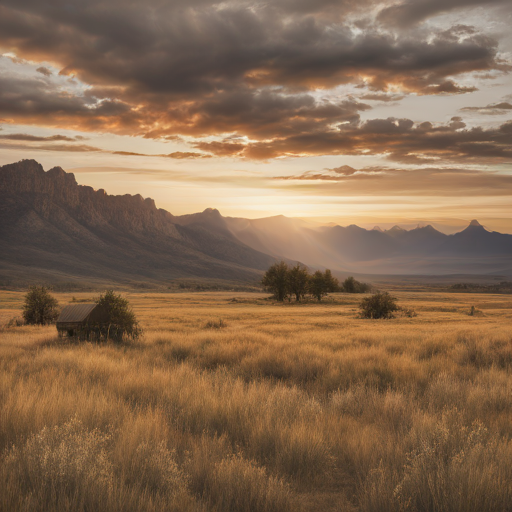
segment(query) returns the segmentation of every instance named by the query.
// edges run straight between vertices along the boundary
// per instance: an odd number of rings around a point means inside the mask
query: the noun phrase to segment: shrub
[[[18,327],[25,325],[26,322],[25,321],[22,317],[13,317],[7,322],[6,326],[7,328]]]
[[[368,319],[388,319],[394,317],[393,313],[399,310],[399,307],[396,303],[396,298],[391,296],[388,292],[378,292],[370,297],[365,298],[360,302],[361,317]]]
[[[398,307],[398,310],[397,310],[401,316],[406,316],[404,317],[412,318],[417,316],[417,314],[415,310],[411,308],[402,307]]]
[[[227,323],[221,318],[219,318],[218,321],[212,320],[207,321],[205,325],[206,330],[207,329],[219,329],[227,327]]]
[[[25,296],[25,300],[23,308],[23,318],[27,324],[32,324],[45,325],[55,322],[59,315],[58,302],[49,292],[47,287],[42,286],[32,286],[29,291]]]
[[[119,295],[114,293],[113,290],[107,290],[105,294],[100,296],[97,302],[106,315],[107,320],[105,324],[101,329],[101,334],[106,338],[116,341],[121,341],[125,336],[129,338],[136,339],[142,335],[142,331],[130,306],[128,300]]]

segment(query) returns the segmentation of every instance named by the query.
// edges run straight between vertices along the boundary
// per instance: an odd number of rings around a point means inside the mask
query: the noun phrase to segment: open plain
[[[55,326],[6,326],[10,318],[20,315],[24,292],[0,291],[0,510],[53,511],[314,511],[445,511],[510,510],[512,495],[512,295],[394,291],[400,305],[416,310],[417,316],[382,320],[358,319],[359,294],[331,294],[322,303],[276,304],[264,294],[236,292],[182,293],[125,293],[145,332],[139,341],[126,344],[75,343],[57,336]],[[60,304],[94,298],[92,293],[55,293]]]

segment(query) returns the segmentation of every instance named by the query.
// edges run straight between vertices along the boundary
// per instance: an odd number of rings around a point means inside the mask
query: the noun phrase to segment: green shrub
[[[47,287],[41,286],[32,286],[27,294],[26,293],[23,309],[23,318],[27,324],[32,324],[45,325],[55,322],[59,315],[58,302],[49,292]]]
[[[393,313],[399,310],[399,307],[396,303],[396,298],[391,296],[388,292],[378,292],[370,297],[365,298],[360,302],[361,317],[368,319],[389,319],[394,317]]]
[[[97,302],[101,309],[105,312],[107,320],[101,328],[101,334],[106,338],[116,341],[121,341],[125,337],[136,339],[142,335],[142,331],[130,306],[128,300],[124,298],[119,294],[115,294],[113,290],[107,290],[105,294],[100,296]]]

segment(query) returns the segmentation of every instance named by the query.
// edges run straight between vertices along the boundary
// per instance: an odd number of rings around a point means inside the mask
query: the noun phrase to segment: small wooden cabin
[[[78,337],[84,339],[89,339],[92,337],[99,337],[101,328],[108,320],[104,311],[95,303],[70,304],[63,308],[56,323],[57,330],[60,336],[67,335],[71,337]]]

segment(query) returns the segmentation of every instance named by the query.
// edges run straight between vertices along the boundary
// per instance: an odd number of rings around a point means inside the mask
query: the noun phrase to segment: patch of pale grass
[[[462,424],[457,410],[444,414],[440,421],[433,424],[430,429],[422,433],[414,450],[408,453],[402,467],[389,467],[381,462],[377,468],[371,472],[364,485],[362,504],[364,509],[370,511],[394,511],[399,510],[425,512],[433,510],[454,511],[487,511],[508,510],[512,501],[512,469],[510,465],[510,457],[512,453],[512,443],[493,434],[480,423],[476,422],[469,426]]]

